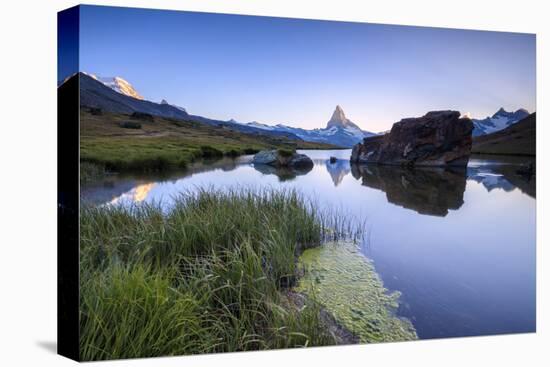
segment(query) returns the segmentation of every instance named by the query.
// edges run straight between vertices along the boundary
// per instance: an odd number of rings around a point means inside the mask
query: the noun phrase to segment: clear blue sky
[[[303,128],[325,127],[337,103],[342,106],[348,118],[366,130],[379,131],[389,129],[393,123],[405,117],[419,116],[430,110],[455,109],[479,118],[491,115],[501,106],[510,111],[521,107],[535,111],[535,36],[528,34],[474,31],[323,21],[106,7],[82,6],[81,11],[80,48],[80,70],[103,76],[120,76],[129,81],[146,99],[157,101],[163,99],[186,108],[190,113],[223,120],[232,118],[244,122],[255,120],[270,124],[282,123]]]

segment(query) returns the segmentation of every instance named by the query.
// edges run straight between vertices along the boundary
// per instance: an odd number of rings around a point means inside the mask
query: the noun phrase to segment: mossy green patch
[[[296,290],[314,298],[329,312],[333,315],[337,322],[356,335],[365,343],[391,341],[413,340],[418,338],[413,326],[408,320],[396,316],[395,311],[398,306],[399,292],[389,292],[384,287],[382,281],[376,272],[372,262],[361,254],[355,245],[348,243],[329,243],[322,246],[306,250],[300,258],[300,265],[304,270],[304,275],[298,284]]]

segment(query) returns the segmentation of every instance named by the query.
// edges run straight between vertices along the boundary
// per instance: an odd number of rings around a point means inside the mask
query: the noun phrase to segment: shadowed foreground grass
[[[174,208],[167,212],[157,206],[113,207],[86,207],[81,210],[81,240],[80,351],[82,360],[126,358],[328,345],[336,342],[321,320],[319,306],[310,300],[300,309],[290,302],[285,290],[294,284],[297,271],[297,256],[308,248],[316,246],[328,238],[336,239],[351,231],[342,222],[338,223],[321,214],[314,205],[293,191],[259,191],[247,189],[223,193],[218,191],[201,191],[179,197]]]

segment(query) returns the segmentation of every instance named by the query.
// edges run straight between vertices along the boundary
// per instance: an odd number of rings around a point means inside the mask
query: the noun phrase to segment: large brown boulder
[[[395,123],[389,133],[364,139],[363,143],[355,145],[352,151],[351,162],[411,166],[465,166],[469,159],[472,143],[473,122],[468,118],[460,118],[459,111],[432,111],[419,118],[407,118]]]

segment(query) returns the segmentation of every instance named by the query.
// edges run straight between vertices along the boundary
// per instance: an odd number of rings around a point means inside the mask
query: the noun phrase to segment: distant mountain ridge
[[[272,126],[255,122],[246,123],[245,125],[267,130],[272,131],[282,131],[294,134],[302,139],[302,140],[312,142],[327,143],[349,148],[360,142],[366,137],[378,135],[374,133],[360,129],[357,125],[350,120],[346,118],[345,114],[341,106],[337,105],[332,115],[325,128],[309,130],[300,128],[296,128],[281,124]]]
[[[182,107],[170,104],[164,99],[159,103],[145,100],[139,92],[127,81],[120,77],[100,77],[91,73],[81,72],[77,74],[80,78],[81,88],[80,102],[82,106],[102,108],[106,111],[129,114],[135,112],[142,112],[157,116],[180,119],[224,127],[242,132],[278,136],[292,139],[318,143],[323,143],[350,148],[364,139],[378,134],[364,130],[347,118],[341,106],[337,105],[325,128],[319,128],[311,130],[293,127],[283,124],[269,125],[255,121],[247,123],[238,122],[232,119],[227,121],[217,120],[190,114]],[[506,128],[528,116],[529,112],[524,109],[519,109],[514,112],[509,112],[501,108],[493,115],[484,119],[471,119],[474,125],[473,136],[480,136],[496,132]],[[76,75],[72,75],[63,80],[60,85]]]
[[[493,116],[489,117],[489,116],[484,119],[471,119],[474,124],[474,129],[472,133],[473,137],[489,134],[504,129],[509,126],[529,116],[529,112],[524,109],[519,109],[514,112],[509,112],[501,107]]]
[[[232,119],[227,121],[211,119],[201,116],[189,114],[185,108],[170,104],[164,99],[159,103],[145,100],[133,87],[129,82],[119,77],[104,78],[85,72],[78,73],[80,80],[80,102],[82,106],[100,108],[106,111],[121,113],[143,112],[156,116],[186,120],[229,128],[237,131],[283,137],[317,143],[324,143],[342,147],[351,147],[366,137],[372,136],[377,134],[362,130],[354,123],[346,117],[342,108],[338,105],[327,124],[326,128],[309,130],[287,126],[280,124],[273,126],[257,122],[240,123]]]
[[[291,133],[282,131],[275,131],[271,132],[230,122],[211,119],[204,117],[187,113],[183,108],[166,103],[157,103],[145,100],[138,99],[118,92],[96,79],[86,74],[81,72],[69,78],[70,79],[78,77],[80,80],[80,105],[84,107],[95,108],[99,108],[105,111],[127,114],[135,112],[147,113],[156,116],[183,120],[211,125],[251,134],[259,134],[271,136],[277,136],[297,140],[303,140]]]
[[[169,103],[164,99],[162,99],[160,103],[161,104],[163,104],[170,105],[179,109],[184,112],[187,112],[185,108],[175,105],[173,105]]]

